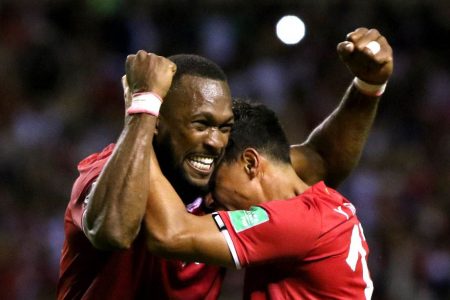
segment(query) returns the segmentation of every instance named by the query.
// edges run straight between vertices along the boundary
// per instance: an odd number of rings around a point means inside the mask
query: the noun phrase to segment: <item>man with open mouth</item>
[[[140,51],[135,55],[127,56],[125,80],[127,113],[124,127],[117,142],[81,161],[78,167],[80,175],[75,182],[65,216],[65,240],[62,253],[58,286],[58,299],[217,299],[225,273],[224,269],[201,263],[189,263],[174,259],[164,259],[148,252],[144,233],[141,228],[147,210],[153,209],[147,205],[150,176],[150,160],[153,146],[164,174],[181,196],[189,212],[199,215],[205,214],[204,198],[208,191],[208,184],[217,163],[223,155],[234,122],[230,90],[224,72],[210,60],[194,55],[179,55],[166,58]],[[381,59],[390,48],[377,31],[362,28],[355,31],[338,46],[338,52],[350,70],[359,80],[352,83],[335,111],[317,127],[303,144],[292,146],[290,154],[294,169],[308,185],[324,179],[331,187],[335,186],[347,176],[358,161],[376,113],[380,95],[369,91],[380,89],[392,73]],[[380,54],[374,55],[363,45],[378,39],[381,44]]]

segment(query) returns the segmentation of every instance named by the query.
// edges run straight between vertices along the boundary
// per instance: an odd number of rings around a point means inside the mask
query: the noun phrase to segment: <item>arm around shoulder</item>
[[[234,263],[224,237],[217,227],[211,215],[196,216],[187,211],[181,199],[167,179],[164,177],[157,163],[156,157],[152,154],[151,169],[150,191],[148,195],[148,201],[147,210],[144,220],[147,246],[150,251],[163,257],[181,259],[180,260],[201,262],[230,267],[234,267]]]

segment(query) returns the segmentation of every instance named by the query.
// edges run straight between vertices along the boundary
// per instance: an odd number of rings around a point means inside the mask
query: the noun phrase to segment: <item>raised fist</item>
[[[171,61],[164,57],[160,56],[140,50],[134,55],[128,55],[126,61],[125,68],[126,66],[126,76],[131,95],[132,94],[140,92],[153,92],[160,96],[163,99],[169,90],[173,77],[176,71],[176,65]]]
[[[341,58],[353,75],[368,83],[375,84],[382,84],[387,82],[393,71],[393,54],[392,49],[385,37],[380,34],[378,30],[374,29],[359,28],[347,35],[346,40],[337,45],[337,50]]]

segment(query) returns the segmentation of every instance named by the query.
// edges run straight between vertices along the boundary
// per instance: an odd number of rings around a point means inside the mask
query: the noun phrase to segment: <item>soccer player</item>
[[[151,149],[153,144],[164,174],[182,197],[188,211],[193,214],[204,214],[203,197],[207,192],[209,178],[223,154],[233,122],[230,92],[225,76],[219,67],[208,60],[197,56],[184,55],[165,58],[141,51],[129,56],[126,65],[128,87],[127,100],[132,100],[121,136],[115,145],[110,145],[101,152],[91,155],[79,164],[80,175],[74,185],[65,217],[65,241],[62,254],[58,287],[58,299],[184,299],[217,299],[225,270],[214,266],[161,258],[147,251],[145,237],[140,225],[146,214],[149,185]],[[339,106],[309,137],[306,142],[291,148],[292,165],[310,185],[322,179],[335,185],[345,178],[357,162],[375,115],[380,96],[358,83],[352,83]],[[384,38],[377,31],[361,28],[352,33],[338,48],[341,57],[355,76],[370,83],[369,87],[385,83],[393,71],[388,58],[391,50]],[[382,50],[376,56],[364,47],[371,40],[378,40]],[[158,114],[158,96],[164,100],[158,119],[150,113]],[[144,108],[139,106],[139,100],[145,100]]]
[[[195,216],[186,212],[181,200],[158,168],[156,159],[152,160],[150,195],[146,218],[147,242],[150,251],[166,257],[175,257],[191,261],[198,261],[238,268],[247,267],[244,288],[244,299],[370,299],[373,291],[373,285],[367,264],[368,248],[361,225],[357,218],[354,206],[343,196],[321,182],[310,186],[300,179],[291,165],[288,142],[274,112],[262,105],[254,105],[243,102],[236,102],[233,110],[235,122],[228,145],[211,183],[213,196],[222,206],[231,211],[219,211],[211,215]]]

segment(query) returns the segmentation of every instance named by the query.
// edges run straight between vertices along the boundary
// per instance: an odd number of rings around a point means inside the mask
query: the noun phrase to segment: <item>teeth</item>
[[[209,164],[209,165],[213,163],[214,159],[212,158],[207,157],[195,156],[196,157],[192,157],[192,161],[199,162],[205,164]]]
[[[205,170],[205,171],[210,169],[211,165],[205,165],[198,162],[192,162],[192,165],[196,168],[201,170]]]
[[[207,157],[195,156],[190,159],[190,163],[196,168],[202,170],[209,170],[214,160],[213,158]]]

